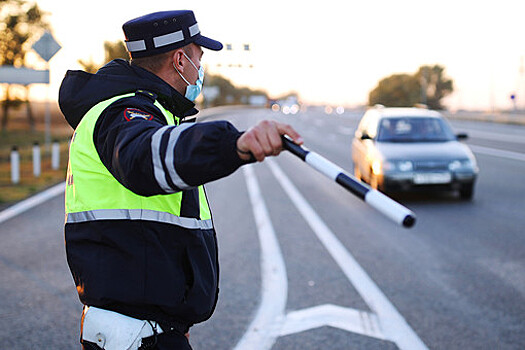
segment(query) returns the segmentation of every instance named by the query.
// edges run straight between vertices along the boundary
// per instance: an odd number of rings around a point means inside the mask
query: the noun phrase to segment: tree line
[[[369,94],[369,105],[373,105],[380,104],[389,107],[411,107],[421,103],[431,109],[435,109],[439,110],[445,108],[442,104],[442,99],[453,92],[453,80],[446,77],[444,73],[445,69],[442,65],[425,65],[420,67],[416,73],[412,74],[394,74],[380,80],[378,84]]]

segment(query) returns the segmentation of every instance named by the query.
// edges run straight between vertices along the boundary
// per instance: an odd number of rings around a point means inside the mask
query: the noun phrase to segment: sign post
[[[510,98],[513,104],[513,107],[515,113],[517,109],[516,94],[515,95],[514,93],[510,95]]]
[[[32,47],[35,52],[41,56],[46,62],[49,76],[50,67],[49,62],[54,55],[61,49],[61,47],[54,38],[52,34],[48,31],[46,31],[37,42],[34,43]],[[50,83],[48,80],[48,84],[46,98],[45,121],[45,143],[46,149],[50,149],[51,133],[50,128],[51,120],[50,116],[49,93],[49,87]]]

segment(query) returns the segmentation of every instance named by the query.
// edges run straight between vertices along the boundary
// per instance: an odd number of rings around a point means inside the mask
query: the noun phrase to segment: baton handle
[[[346,173],[343,169],[316,153],[296,144],[287,135],[281,136],[283,144],[283,148],[289,151],[326,176],[330,178],[368,204],[395,222],[407,228],[411,227],[415,224],[416,218],[414,213],[389,197],[358,180],[352,175]]]

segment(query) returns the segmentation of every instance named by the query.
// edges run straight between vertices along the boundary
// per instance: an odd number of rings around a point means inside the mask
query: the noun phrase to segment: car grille
[[[414,170],[419,171],[447,171],[449,166],[449,162],[447,161],[418,161],[414,162]]]

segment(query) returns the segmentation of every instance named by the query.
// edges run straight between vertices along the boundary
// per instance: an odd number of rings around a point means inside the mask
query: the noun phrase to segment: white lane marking
[[[522,272],[525,271],[525,265],[517,261],[501,261],[501,259],[491,258],[483,258],[481,259],[477,259],[477,263],[481,265],[508,285],[512,287],[519,293],[525,297],[525,274]]]
[[[475,153],[477,153],[494,156],[502,158],[505,158],[513,160],[525,161],[525,154],[511,151],[502,150],[474,145],[469,145],[470,149]]]
[[[467,134],[475,138],[480,138],[488,140],[492,140],[509,142],[525,144],[525,137],[521,135],[509,134],[496,133],[476,130],[467,130]]]
[[[32,208],[64,192],[65,188],[65,181],[52,187],[31,197],[16,204],[0,212],[0,224]]]
[[[243,336],[234,349],[241,350],[270,349],[278,335],[278,325],[283,318],[287,296],[287,276],[284,261],[269,214],[262,197],[260,189],[251,164],[243,167],[253,212],[256,222],[261,248],[261,267],[262,283],[261,302],[254,318]],[[274,332],[270,330],[276,328]]]
[[[311,308],[289,312],[286,317],[286,320],[281,329],[280,336],[288,335],[302,332],[311,329],[328,326],[384,340],[387,340],[382,332],[377,316],[367,312],[329,304],[316,306]]]
[[[355,288],[374,313],[378,316],[381,327],[386,338],[396,343],[401,350],[405,350],[428,349],[402,316],[373,281],[367,274],[330,229],[326,225],[282,171],[272,159],[267,159],[266,162],[276,178],[301,214]]]
[[[261,302],[255,316],[248,329],[236,346],[236,350],[246,349],[253,350],[268,350],[272,347],[278,337],[296,333],[324,326],[330,326],[351,332],[381,339],[386,339],[382,332],[376,315],[361,311],[328,304],[291,312],[285,316],[285,310],[287,294],[287,276],[284,262],[269,215],[260,191],[252,166],[247,166],[243,168],[257,226],[259,238],[261,245],[262,295]]]

